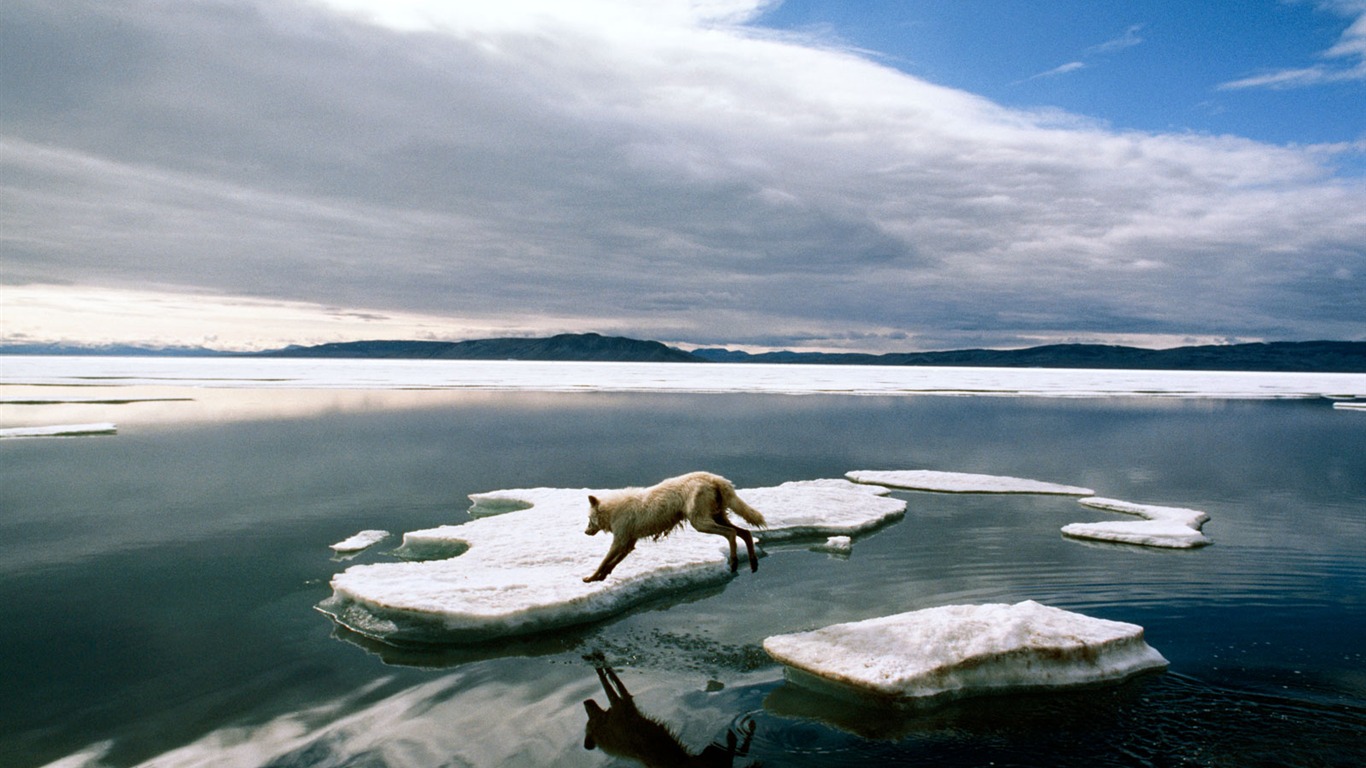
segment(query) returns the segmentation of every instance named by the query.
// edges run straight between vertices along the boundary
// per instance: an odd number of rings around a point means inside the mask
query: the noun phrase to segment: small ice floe
[[[1094,685],[1121,681],[1142,672],[1167,668],[1167,660],[1144,641],[1142,626],[1094,618],[1029,601],[1012,604],[951,605],[827,627],[808,632],[771,636],[762,643],[766,652],[784,665],[788,681],[824,693],[898,707],[985,694]]]
[[[339,554],[348,554],[362,551],[384,540],[390,535],[387,530],[371,530],[361,531],[339,542],[330,545],[331,550]]]
[[[0,430],[0,438],[39,437],[61,437],[116,434],[117,430],[115,423],[89,423],[87,424],[78,424],[32,427],[5,428]]]
[[[887,471],[857,470],[846,473],[846,477],[858,483],[865,483],[916,490],[957,493],[1011,493],[1092,496],[1095,492],[1091,489],[1007,476],[923,470],[903,470]]]
[[[1333,402],[1333,409],[1360,411],[1366,412],[1366,401],[1342,401],[1340,402]]]
[[[496,492],[502,501],[519,500],[529,507],[462,523],[406,533],[396,554],[416,560],[354,566],[332,577],[333,595],[317,608],[353,631],[391,644],[465,642],[530,633],[597,620],[621,612],[638,603],[733,579],[727,564],[728,549],[717,546],[718,536],[699,533],[686,526],[657,541],[643,540],[605,581],[585,583],[582,578],[592,574],[610,547],[610,537],[586,535],[589,494],[603,495],[611,490],[538,488]],[[904,513],[906,502],[855,489],[833,486],[784,485],[771,488],[739,489],[738,495],[765,515],[770,527],[754,531],[762,541],[808,536],[846,535],[873,528]]]
[[[1145,519],[1137,521],[1113,521],[1089,523],[1074,523],[1062,527],[1062,533],[1069,537],[1148,546],[1174,548],[1190,548],[1203,546],[1212,542],[1199,529],[1210,518],[1205,512],[1192,509],[1141,504],[1111,499],[1091,497],[1078,500],[1081,504],[1093,508],[1134,515]]]
[[[852,538],[848,536],[833,536],[828,538],[823,543],[812,546],[812,550],[826,552],[836,555],[847,556],[852,552]]]

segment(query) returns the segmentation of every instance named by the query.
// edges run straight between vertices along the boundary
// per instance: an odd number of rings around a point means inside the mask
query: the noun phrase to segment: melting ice
[[[1029,601],[1014,604],[950,605],[826,627],[808,632],[771,636],[764,641],[764,649],[785,667],[790,682],[837,695],[869,697],[884,704],[903,706],[925,701],[1011,691],[1080,686],[1119,681],[1146,671],[1164,669],[1169,662],[1144,641],[1142,626],[1094,618]]]
[[[603,489],[531,488],[472,495],[478,508],[525,508],[446,526],[406,533],[398,553],[417,560],[354,566],[332,578],[333,596],[317,606],[347,628],[387,643],[472,641],[535,632],[604,618],[645,600],[731,579],[723,540],[684,528],[658,541],[642,541],[605,582],[583,583],[605,554],[608,544],[602,537],[584,536],[588,495],[610,492]],[[903,514],[907,503],[840,479],[739,490],[739,495],[765,515],[770,527],[754,532],[760,544],[797,538],[861,534]]]

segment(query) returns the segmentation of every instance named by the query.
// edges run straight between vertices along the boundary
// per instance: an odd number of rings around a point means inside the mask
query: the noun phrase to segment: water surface
[[[341,391],[166,388],[192,400],[170,400],[154,386],[108,386],[81,387],[81,397],[147,397],[160,402],[59,406],[121,423],[117,436],[0,441],[0,649],[0,762],[22,768],[71,757],[70,764],[361,765],[631,765],[584,745],[587,698],[608,706],[594,665],[611,664],[645,715],[667,725],[690,752],[753,733],[738,765],[856,765],[872,761],[932,765],[1361,765],[1366,756],[1366,418],[1319,400],[1268,401],[1126,398],[1072,399],[739,394]],[[468,493],[516,487],[636,486],[700,467],[727,475],[742,489],[863,469],[927,469],[1009,475],[1090,487],[1106,497],[1205,510],[1213,545],[1193,552],[1091,545],[1060,536],[1065,523],[1118,518],[1063,497],[908,493],[906,518],[856,542],[851,557],[838,558],[798,545],[772,548],[756,574],[743,573],[720,589],[673,596],[607,621],[543,636],[464,647],[390,649],[350,636],[312,608],[329,594],[328,578],[351,564],[386,560],[384,546],[339,563],[326,546],[368,527],[400,532],[467,520]],[[1142,625],[1172,668],[1115,688],[965,701],[928,712],[895,714],[861,710],[795,689],[759,647],[764,636],[942,604],[1025,599]]]

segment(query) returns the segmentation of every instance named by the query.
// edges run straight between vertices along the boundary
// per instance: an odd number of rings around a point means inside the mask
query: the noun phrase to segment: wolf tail
[[[760,527],[766,527],[767,523],[760,512],[751,507],[738,496],[733,487],[727,483],[717,490],[723,501],[724,507],[734,511],[743,519],[753,525]]]

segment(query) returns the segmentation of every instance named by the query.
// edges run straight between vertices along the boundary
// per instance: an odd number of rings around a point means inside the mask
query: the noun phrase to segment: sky
[[[501,0],[497,3],[408,0],[0,0],[0,342],[130,343],[248,349],[378,338],[459,339],[591,331],[696,346],[885,352],[1086,342],[1154,347],[1261,340],[1366,339],[1366,0],[1049,0],[863,0]]]

